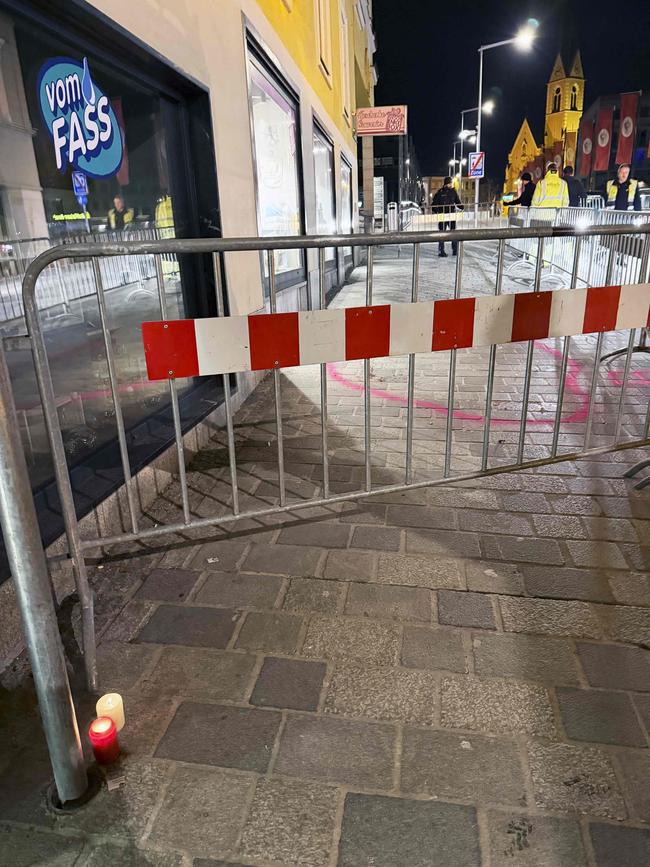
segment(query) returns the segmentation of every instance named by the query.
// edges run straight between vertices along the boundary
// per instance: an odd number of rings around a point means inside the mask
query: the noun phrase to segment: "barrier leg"
[[[4,350],[0,343],[0,520],[19,607],[45,734],[59,798],[63,803],[80,798],[87,789],[88,783],[78,729],[55,612],[53,594],[39,532],[24,455],[21,444],[17,417]]]

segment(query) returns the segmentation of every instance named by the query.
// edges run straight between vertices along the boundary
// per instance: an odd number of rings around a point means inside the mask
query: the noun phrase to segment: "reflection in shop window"
[[[318,127],[313,126],[313,148],[316,194],[316,230],[317,234],[331,235],[336,233],[336,225],[334,195],[333,147]],[[335,257],[334,248],[326,248],[326,261],[333,261]]]
[[[299,177],[297,123],[297,107],[295,102],[278,82],[251,56],[249,63],[251,108],[252,114],[256,174],[258,229],[262,237],[301,235],[302,228]],[[277,274],[299,271],[302,275],[302,258],[299,250],[276,251],[275,261]]]
[[[341,158],[341,234],[348,235],[352,233],[352,177],[351,168],[344,158]],[[345,247],[343,250],[345,256],[352,256],[352,247]]]

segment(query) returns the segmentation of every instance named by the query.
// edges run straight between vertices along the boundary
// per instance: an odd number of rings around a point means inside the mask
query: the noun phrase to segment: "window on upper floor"
[[[327,79],[331,81],[332,69],[332,53],[331,0],[315,0],[317,9],[317,28],[320,65]]]
[[[571,92],[571,100],[570,104],[571,110],[577,110],[578,106],[577,104],[578,96],[577,86],[573,84]]]
[[[560,111],[561,97],[561,91],[558,86],[555,90],[553,98],[553,107],[552,109],[554,113]]]
[[[342,5],[340,10],[341,18],[340,41],[341,63],[341,81],[342,111],[345,118],[349,123],[351,117],[351,93],[350,70],[350,62],[349,29],[347,17],[343,6]]]

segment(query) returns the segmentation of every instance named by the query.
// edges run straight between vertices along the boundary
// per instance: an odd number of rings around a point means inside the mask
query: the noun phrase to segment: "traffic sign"
[[[479,152],[470,152],[468,158],[468,176],[471,178],[484,178],[485,158],[485,152],[481,151]]]
[[[88,196],[88,188],[87,177],[85,173],[81,171],[72,171],[72,186],[75,197]]]

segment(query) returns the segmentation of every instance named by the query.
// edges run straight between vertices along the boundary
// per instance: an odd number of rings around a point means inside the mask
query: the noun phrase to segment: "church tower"
[[[577,135],[583,110],[585,80],[579,51],[577,51],[567,75],[561,55],[557,56],[547,87],[547,94],[544,136],[544,150],[551,154],[557,142],[562,142],[562,148],[565,163],[574,164]]]

